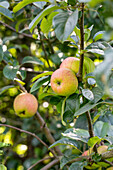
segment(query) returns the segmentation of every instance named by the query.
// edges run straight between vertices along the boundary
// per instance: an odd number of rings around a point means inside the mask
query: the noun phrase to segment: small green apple
[[[51,86],[54,92],[58,94],[59,95],[64,96],[68,96],[74,93],[76,90],[78,86],[78,81],[75,74],[74,73],[74,72],[69,69],[65,68],[61,68],[59,69],[58,69],[52,74],[51,79]]]
[[[69,57],[64,60],[63,61],[60,66],[60,68],[67,68],[72,70],[75,74],[78,73],[79,69],[79,67],[80,59],[78,58],[73,57]]]
[[[23,117],[25,118],[32,117],[36,112],[38,108],[38,104],[37,100],[34,95],[33,95],[29,93],[22,93],[20,94],[15,98],[14,103],[14,109],[16,113],[19,117]]]

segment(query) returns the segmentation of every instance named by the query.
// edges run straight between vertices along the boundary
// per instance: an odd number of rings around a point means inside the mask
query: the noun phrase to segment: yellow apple
[[[31,117],[35,114],[38,108],[38,104],[37,100],[34,95],[33,95],[29,93],[22,93],[20,94],[15,98],[13,106],[14,106],[14,109],[16,113],[19,117],[25,117],[23,118]]]
[[[59,69],[58,69],[52,74],[51,79],[51,86],[54,92],[58,94],[59,95],[64,96],[68,96],[74,93],[76,90],[78,86],[78,81],[75,74],[74,73],[74,72],[69,69],[65,68],[61,68]]]

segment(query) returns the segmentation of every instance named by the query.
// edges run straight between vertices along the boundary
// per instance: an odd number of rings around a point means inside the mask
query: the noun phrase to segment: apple
[[[79,65],[80,59],[78,58],[73,57],[69,57],[64,60],[63,61],[60,66],[60,68],[67,68],[72,70],[75,74],[78,73],[79,69]]]
[[[34,95],[33,95],[29,93],[22,93],[20,94],[15,98],[13,106],[14,106],[14,109],[16,113],[19,117],[25,117],[23,118],[33,117],[31,116],[35,115],[36,112],[38,108],[38,104],[37,100]]]
[[[59,95],[64,96],[68,96],[74,93],[76,90],[78,86],[78,81],[76,76],[72,70],[65,68],[61,68],[59,69],[58,69],[52,74],[51,79],[51,86],[54,92],[58,94]]]
[[[98,147],[97,150],[98,154],[103,154],[101,153],[107,152],[108,146],[106,145],[102,145]],[[83,156],[89,156],[93,151],[93,149],[91,147],[90,149],[85,151],[82,155]]]

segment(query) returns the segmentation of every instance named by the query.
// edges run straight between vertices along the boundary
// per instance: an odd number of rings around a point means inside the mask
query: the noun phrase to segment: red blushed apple
[[[64,60],[63,61],[60,66],[60,68],[67,68],[72,70],[75,74],[78,73],[79,69],[79,64],[80,60],[77,58],[73,57],[69,57]]]
[[[34,95],[33,95],[29,93],[22,93],[20,94],[15,98],[14,103],[14,109],[16,113],[19,117],[25,117],[23,118],[31,117],[35,114],[38,108],[38,104],[37,100]]]
[[[64,96],[68,96],[74,93],[76,90],[78,86],[78,81],[75,74],[74,73],[74,72],[69,69],[65,68],[61,68],[59,69],[58,69],[52,74],[51,79],[51,86],[54,92],[58,94],[59,95]]]

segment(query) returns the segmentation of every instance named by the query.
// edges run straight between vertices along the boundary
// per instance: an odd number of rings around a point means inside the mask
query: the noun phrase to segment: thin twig
[[[113,166],[113,163],[107,160],[105,160],[103,159],[102,161],[109,164],[109,165]]]
[[[41,170],[48,170],[49,169],[60,162],[60,160],[58,159],[56,159],[54,160],[45,166],[46,167],[41,168]]]
[[[48,158],[44,158],[40,160],[28,168],[27,170],[30,170],[40,163],[44,161],[44,160],[53,159],[55,157],[46,157]]]
[[[94,134],[92,121],[91,116],[89,111],[87,112],[86,113],[88,124],[88,128],[89,130],[88,129],[90,136],[90,138],[96,136]],[[97,148],[95,144],[94,149],[95,153],[97,153]]]
[[[39,143],[42,143],[48,150],[48,145],[43,141],[34,133],[21,129],[10,125],[4,124],[0,124],[0,126],[8,127],[19,131],[30,135],[34,137],[39,141],[41,142]],[[50,149],[51,153],[56,157],[56,156],[53,151],[53,150]]]
[[[80,61],[79,70],[77,74],[78,80],[81,81],[82,81],[83,66],[84,58],[84,52],[83,54],[84,46],[84,3],[81,3],[81,9],[82,15],[79,21],[80,29]]]
[[[36,117],[36,118],[40,124],[41,127],[45,134],[47,139],[48,139],[49,143],[52,144],[56,141],[55,140],[51,134],[50,130],[49,129],[46,124],[46,123],[37,110]],[[62,154],[62,153],[57,145],[55,148],[56,153],[61,156]]]

